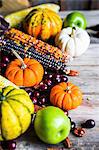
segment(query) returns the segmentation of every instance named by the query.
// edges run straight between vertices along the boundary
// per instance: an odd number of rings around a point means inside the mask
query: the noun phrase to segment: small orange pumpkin
[[[81,104],[82,102],[82,93],[78,86],[75,85],[69,82],[62,82],[52,88],[51,90],[50,97],[50,101],[53,105],[58,107],[64,110],[70,110],[75,108]]]
[[[24,58],[24,64],[26,65],[22,65],[22,64],[19,59],[16,59],[9,64],[6,70],[5,75],[9,80],[18,86],[24,86],[28,87],[36,85],[38,85],[41,81],[43,77],[44,71],[43,67],[37,60],[28,58]]]

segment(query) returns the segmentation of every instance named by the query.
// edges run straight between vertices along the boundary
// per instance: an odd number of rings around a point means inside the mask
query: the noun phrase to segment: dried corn
[[[22,56],[34,58],[40,62],[46,67],[51,67],[58,70],[59,69],[60,69],[66,72],[67,70],[66,62],[68,61],[68,55],[65,55],[65,59],[64,57],[61,50],[56,47],[55,47],[35,38],[20,31],[16,29],[12,28],[5,33],[4,37],[1,41],[1,50],[4,51],[8,52],[10,53],[12,48],[13,49],[16,50],[18,54],[22,57]]]

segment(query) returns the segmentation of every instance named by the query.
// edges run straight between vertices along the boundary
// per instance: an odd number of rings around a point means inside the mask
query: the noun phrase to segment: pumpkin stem
[[[21,64],[22,64],[21,69],[25,69],[27,66],[24,62],[23,60],[16,51],[12,49],[13,54],[20,60]]]
[[[66,89],[65,88],[65,92],[68,91],[66,92],[71,93],[70,87],[68,85]]]
[[[0,101],[6,100],[5,99],[5,95],[4,97],[0,91]]]
[[[70,36],[73,37],[74,37],[74,32],[76,28],[74,26],[72,29],[72,32]]]

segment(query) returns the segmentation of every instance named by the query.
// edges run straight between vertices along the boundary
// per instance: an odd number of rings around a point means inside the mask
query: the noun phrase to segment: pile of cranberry
[[[53,70],[50,68],[45,68],[45,71],[43,79],[41,83],[36,87],[25,87],[24,90],[26,90],[26,91],[29,95],[34,104],[35,105],[36,105],[42,108],[43,107],[48,106],[46,105],[51,105],[49,99],[50,91],[52,87],[61,82],[66,82],[68,81],[68,77],[64,74],[59,71],[55,70]],[[85,133],[84,127],[85,128],[93,128],[95,125],[95,121],[91,119],[88,120],[82,124],[81,123],[81,127],[78,128],[76,125],[77,124],[73,121],[71,119],[69,116],[68,111],[64,111],[65,114],[68,115],[69,118],[71,123],[71,132],[75,135],[79,137],[82,137]],[[11,61],[15,58],[10,55],[11,54],[7,54],[3,52],[2,51],[1,58],[1,72],[3,76],[4,76],[4,75],[6,68],[10,61]],[[16,148],[16,144],[15,139],[13,142],[13,140],[11,141],[7,141],[1,142],[1,144],[2,148],[10,150],[15,150]]]
[[[61,82],[67,82],[68,80],[67,76],[65,75],[60,74],[58,71],[51,71],[50,69],[50,74],[48,68],[47,70],[46,68],[45,73],[42,81],[36,88],[32,87],[34,88],[25,88],[25,89],[29,95],[33,102],[33,103],[38,105],[41,106],[45,105],[45,106],[50,104],[49,97],[51,88],[57,84]]]

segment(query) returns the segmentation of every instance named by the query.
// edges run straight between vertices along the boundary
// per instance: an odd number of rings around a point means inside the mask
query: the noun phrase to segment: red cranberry
[[[4,63],[6,63],[10,62],[9,58],[7,56],[3,56],[3,59],[2,59]]]
[[[36,104],[34,106],[34,111],[36,114],[38,110],[42,109],[42,107]]]
[[[37,104],[37,98],[35,97],[31,97],[32,100],[34,104]]]
[[[65,115],[69,116],[68,115],[68,111],[66,110],[64,111]]]
[[[16,148],[16,142],[14,141],[9,141],[8,144],[8,149],[11,150],[15,150]]]
[[[44,75],[47,75],[48,73],[49,72],[45,71]]]
[[[1,143],[0,144],[3,149],[8,149],[8,142],[6,141],[1,141]]]
[[[49,79],[48,81],[47,79],[44,81],[46,85],[47,84],[49,86],[53,85],[52,84],[52,81]]]
[[[44,95],[42,95],[39,100],[39,104],[42,105],[46,104],[47,100],[47,97]]]
[[[60,74],[55,74],[54,73],[53,78],[60,78]]]
[[[16,142],[14,141],[4,141],[0,143],[2,144],[1,145],[3,149],[8,150],[15,150],[16,148]]]
[[[53,76],[53,74],[48,74],[47,76],[46,74],[46,79],[51,79]]]
[[[54,78],[54,83],[56,83],[56,84],[61,82],[61,78]]]
[[[6,63],[1,63],[1,66],[2,68],[7,66]]]
[[[33,93],[34,97],[39,97],[40,95],[39,91],[34,91],[34,95]]]
[[[69,79],[65,76],[61,76],[61,82],[67,82],[68,80]]]
[[[39,85],[41,86],[39,87],[41,91],[47,90],[47,85],[45,84],[41,84],[43,85]]]

